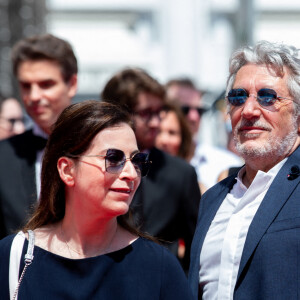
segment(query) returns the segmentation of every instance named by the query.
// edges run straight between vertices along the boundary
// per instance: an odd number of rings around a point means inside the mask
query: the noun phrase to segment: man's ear
[[[65,157],[61,157],[58,159],[57,166],[57,167],[60,177],[65,184],[70,187],[73,186],[74,186],[74,176],[75,164],[73,160],[69,158]]]
[[[300,132],[300,115],[298,115],[297,119],[298,131],[298,135]]]
[[[69,87],[68,95],[71,100],[76,94],[78,86],[77,74],[73,74],[68,83]]]

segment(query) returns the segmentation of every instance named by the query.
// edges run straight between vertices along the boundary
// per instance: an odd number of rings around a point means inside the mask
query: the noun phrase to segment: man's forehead
[[[181,104],[186,104],[192,106],[201,106],[202,102],[202,101],[201,97],[199,93],[195,91],[191,91],[193,92],[186,93],[182,99]]]
[[[196,90],[189,87],[182,86],[180,87],[174,87],[172,90],[172,86],[168,92],[168,97],[175,100],[179,101],[179,104],[184,105],[195,106],[193,107],[201,106],[202,102],[202,100],[200,92]]]
[[[284,66],[285,67],[281,67],[269,64],[268,65],[264,64],[246,64],[239,69],[236,75],[236,79],[239,77],[248,77],[261,76],[267,78],[273,78],[271,79],[281,78],[281,79],[287,76],[288,74],[288,68]]]
[[[146,92],[142,92],[138,95],[137,102],[135,109],[138,110],[151,109],[155,110],[162,107],[163,105],[163,99],[160,97],[154,94]]]
[[[19,78],[24,72],[33,72],[39,75],[39,76],[43,76],[47,77],[47,72],[45,75],[44,69],[48,69],[51,73],[51,75],[54,71],[56,75],[59,75],[59,77],[63,77],[63,73],[61,65],[56,61],[47,59],[42,59],[38,60],[27,60],[23,61],[19,64],[17,72],[17,77]]]
[[[273,69],[269,66],[261,65],[248,64],[239,69],[236,75],[232,88],[236,89],[237,88],[242,88],[252,92],[256,90],[257,91],[263,88],[270,88],[276,91],[279,95],[283,96],[283,94],[289,98],[288,78],[289,74],[288,75],[288,71],[285,67],[282,72],[278,73],[276,69]]]

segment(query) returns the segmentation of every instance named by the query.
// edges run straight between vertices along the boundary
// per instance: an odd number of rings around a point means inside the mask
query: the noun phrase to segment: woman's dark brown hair
[[[101,131],[107,128],[117,126],[121,123],[125,123],[132,127],[131,119],[129,114],[121,108],[115,105],[94,100],[87,100],[79,103],[71,105],[64,110],[54,125],[53,131],[48,140],[43,159],[41,175],[41,191],[39,203],[32,217],[23,230],[34,229],[46,225],[53,224],[63,219],[65,212],[65,185],[59,175],[57,168],[57,162],[60,157],[72,155],[79,155],[85,152],[89,147],[94,137]],[[127,214],[118,217],[118,223],[126,229],[135,234],[142,235],[132,224],[130,217],[130,210]]]

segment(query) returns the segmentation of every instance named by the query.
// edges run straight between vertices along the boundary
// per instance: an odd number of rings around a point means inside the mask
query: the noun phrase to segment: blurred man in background
[[[152,164],[148,176],[143,178],[135,196],[132,205],[139,217],[137,221],[141,226],[141,229],[167,242],[167,245],[173,253],[177,255],[178,249],[178,242],[180,238],[185,242],[186,250],[182,259],[182,263],[185,270],[187,270],[192,236],[195,228],[197,216],[197,209],[200,199],[200,193],[196,174],[194,168],[180,158],[172,156],[154,147],[156,137],[159,131],[160,119],[160,114],[164,103],[165,93],[163,86],[143,70],[131,68],[123,70],[114,75],[107,83],[102,92],[102,100],[124,106],[132,113],[139,150],[145,152],[149,153],[149,157]]]
[[[198,179],[201,184],[201,193],[212,186],[217,183],[218,177],[221,172],[233,166],[240,166],[242,163],[241,159],[236,155],[224,148],[217,147],[203,143],[199,143],[198,138],[198,134],[201,123],[201,119],[203,115],[207,110],[203,103],[202,98],[203,94],[196,87],[192,80],[188,78],[177,78],[169,81],[166,85],[167,93],[167,97],[169,101],[176,101],[181,107],[186,116],[188,122],[193,136],[193,142],[191,152],[191,158],[190,163],[195,167],[198,177]]]
[[[177,79],[173,79],[169,81],[166,85],[167,99],[178,102],[181,106],[182,110],[186,116],[186,118],[190,127],[191,132],[194,138],[197,139],[197,135],[199,130],[200,122],[202,115],[208,110],[204,106],[202,100],[202,92],[196,88],[195,84],[193,83],[191,79],[187,78],[179,78]]]
[[[21,105],[20,104],[17,99],[9,97],[10,98],[2,98],[0,95],[0,140],[2,140],[11,137],[11,136],[23,133],[25,130],[24,117]]]
[[[36,202],[39,194],[41,161],[44,147],[52,126],[63,109],[71,104],[71,99],[75,96],[77,89],[77,60],[69,43],[50,34],[35,36],[21,40],[15,45],[12,51],[13,71],[19,83],[21,96],[25,109],[34,122],[33,128],[21,134],[0,142],[0,238],[20,228],[26,221],[30,211]]]

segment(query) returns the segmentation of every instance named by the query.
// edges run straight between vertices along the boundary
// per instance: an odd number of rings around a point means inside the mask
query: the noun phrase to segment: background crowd
[[[142,231],[156,238],[179,259],[184,270],[188,272],[191,243],[195,229],[201,195],[200,188],[203,192],[217,181],[217,177],[222,170],[234,165],[240,166],[241,162],[236,156],[225,149],[210,148],[206,151],[196,144],[196,136],[199,129],[201,117],[208,109],[202,106],[201,93],[189,79],[174,79],[164,86],[144,70],[137,68],[127,68],[116,73],[99,93],[98,102],[109,102],[122,107],[132,115],[138,149],[143,153],[147,153],[152,165],[146,177],[142,178],[131,204],[134,225]],[[41,174],[42,161],[47,140],[53,129],[53,125],[62,111],[71,104],[72,98],[76,95],[78,70],[77,61],[70,43],[49,34],[27,38],[18,42],[12,50],[12,59],[14,73],[19,83],[21,99],[25,112],[23,112],[19,102],[15,99],[1,99],[1,121],[0,126],[3,131],[3,139],[0,143],[0,164],[2,172],[0,176],[0,213],[1,217],[0,232],[1,239],[19,230],[27,223],[36,206],[43,203],[43,183],[40,178]],[[219,160],[224,165],[208,166],[215,161],[208,159],[209,151],[217,151]],[[29,115],[33,124],[29,127],[25,124],[24,115]],[[211,174],[206,174],[201,165],[206,165]],[[178,137],[174,147],[174,136]],[[168,117],[172,111],[173,120]],[[64,142],[68,142],[67,135]],[[43,207],[45,211],[50,209]]]
[[[50,34],[22,38],[13,48],[11,54],[14,74],[19,84],[21,99],[7,98],[0,99],[0,236],[0,252],[6,267],[0,272],[0,282],[10,287],[10,248],[17,236],[27,246],[28,234],[34,231],[37,256],[30,269],[25,262],[19,266],[29,273],[5,292],[7,296],[19,292],[21,296],[42,297],[49,293],[54,297],[65,292],[75,298],[84,295],[115,298],[130,294],[137,298],[146,293],[152,299],[188,299],[194,297],[209,299],[225,296],[232,300],[234,293],[241,297],[252,283],[260,283],[246,272],[258,269],[255,252],[242,273],[237,273],[240,262],[244,262],[243,246],[256,238],[250,224],[259,227],[260,221],[255,218],[257,209],[261,218],[268,214],[265,206],[258,210],[260,203],[271,201],[268,189],[274,193],[278,188],[273,186],[283,175],[278,171],[287,160],[286,170],[291,168],[285,193],[292,193],[290,203],[279,214],[280,206],[265,226],[291,218],[291,211],[296,197],[293,193],[300,172],[296,162],[298,141],[297,93],[289,90],[283,78],[288,73],[285,68],[296,69],[293,75],[297,79],[297,59],[288,46],[279,47],[265,42],[247,52],[256,51],[251,59],[237,51],[233,57],[227,90],[209,108],[203,100],[205,94],[188,78],[173,78],[163,84],[144,69],[131,67],[118,70],[99,91],[98,99],[84,101],[71,105],[78,89],[78,62],[72,46],[66,41]],[[217,111],[226,129],[227,147],[217,147],[201,142],[199,135],[203,116],[211,114],[212,110]],[[50,279],[54,289],[36,284],[34,290],[29,285],[36,276],[46,276],[45,267],[50,264],[50,272],[62,275]],[[82,272],[87,275],[85,281],[90,283],[77,294],[72,280],[80,280]],[[124,269],[133,275],[123,280],[113,292],[109,291],[116,283],[116,278],[124,278]],[[249,297],[269,294],[269,285],[261,292],[249,293]],[[233,250],[222,241],[229,243],[236,238],[238,250]],[[275,245],[280,253],[285,252],[272,238],[265,246]],[[93,275],[88,273],[94,265],[105,265]],[[256,148],[250,143],[257,138],[262,140]],[[275,51],[277,61],[270,65],[270,58]],[[190,268],[191,294],[186,275]],[[94,276],[105,279],[101,288]],[[229,268],[233,270],[228,284],[226,275]],[[234,223],[235,216],[248,221]],[[259,253],[265,260],[264,249],[259,248]],[[286,128],[277,124],[288,121]],[[276,264],[278,254],[269,264]],[[261,54],[265,60],[254,59]],[[246,240],[248,230],[253,235]],[[242,228],[240,233],[235,236],[237,228]],[[31,123],[24,121],[29,115]],[[232,126],[228,126],[229,115]],[[269,274],[267,264],[264,271]],[[90,292],[96,288],[95,296]],[[24,233],[14,234],[23,229]],[[71,263],[65,264],[66,257]],[[157,275],[156,281],[149,283]],[[231,260],[232,251],[235,262]]]

